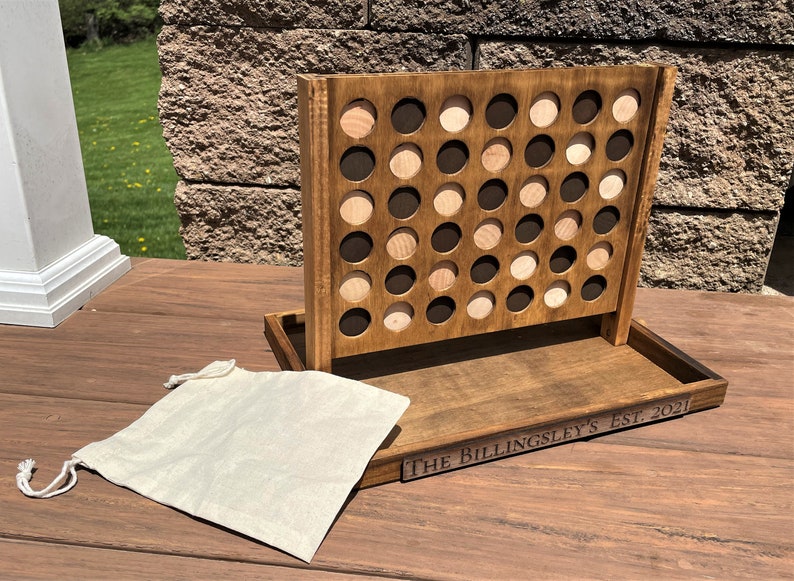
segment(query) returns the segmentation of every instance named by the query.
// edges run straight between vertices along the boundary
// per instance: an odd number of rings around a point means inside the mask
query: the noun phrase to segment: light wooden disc
[[[433,203],[435,208],[438,213],[444,216],[451,216],[459,211],[463,204],[465,194],[462,186],[456,183],[445,183],[435,192]]]
[[[612,169],[604,175],[599,184],[599,195],[604,199],[612,199],[618,196],[624,188],[626,180],[626,175],[621,169]]]
[[[512,155],[512,147],[509,141],[501,136],[490,140],[486,145],[481,155],[481,161],[484,168],[489,171],[494,172],[502,171],[509,163]]]
[[[590,269],[597,270],[603,268],[609,261],[613,253],[613,248],[609,242],[602,241],[595,244],[588,252],[586,258],[586,263]]]
[[[517,255],[512,262],[510,266],[511,275],[518,280],[524,280],[530,277],[536,270],[539,260],[537,254],[531,251],[524,251]]]
[[[416,250],[418,242],[418,237],[415,231],[410,228],[399,228],[391,234],[386,244],[386,249],[389,255],[393,258],[399,260],[405,259],[411,256]]]
[[[393,150],[390,157],[389,167],[394,175],[399,178],[404,179],[410,178],[416,175],[422,167],[423,159],[422,153],[418,146],[412,143],[406,143],[400,145]]]
[[[521,187],[519,194],[519,198],[522,204],[527,207],[532,208],[539,206],[543,201],[547,195],[549,186],[547,181],[543,176],[535,175],[526,180]]]
[[[630,121],[636,114],[640,105],[640,97],[639,92],[634,89],[626,89],[620,93],[614,102],[612,108],[612,114],[616,121],[623,123]]]
[[[469,316],[475,319],[481,319],[492,313],[495,303],[495,299],[493,294],[488,291],[479,291],[471,297],[467,305],[467,312]]]
[[[562,305],[570,295],[571,290],[569,284],[563,280],[558,280],[551,284],[546,290],[544,294],[544,303],[551,308],[556,308]]]
[[[343,108],[339,121],[339,123],[344,133],[353,138],[362,138],[369,134],[375,126],[376,118],[376,111],[374,106],[368,100],[360,99],[351,102]]]
[[[395,331],[399,331],[405,329],[412,321],[414,314],[413,306],[406,302],[399,302],[393,304],[387,308],[384,314],[383,324],[388,329]]]
[[[494,218],[489,218],[480,223],[475,230],[473,237],[474,242],[477,247],[484,250],[492,248],[497,245],[501,238],[503,233],[503,227],[501,222]]]
[[[371,278],[366,272],[360,271],[353,271],[344,276],[339,287],[339,294],[344,300],[352,302],[358,301],[364,298],[369,292],[371,288]]]
[[[374,203],[372,197],[366,192],[359,190],[354,190],[346,194],[342,199],[339,210],[341,216],[348,224],[360,224],[367,221],[372,215],[374,208]]]
[[[543,92],[534,99],[530,109],[530,119],[535,126],[540,127],[546,127],[552,124],[556,119],[559,113],[560,103],[558,96],[552,92]]]
[[[566,158],[572,165],[579,165],[584,163],[591,157],[595,144],[593,136],[586,132],[580,132],[573,136],[566,147]]]
[[[446,260],[435,264],[431,269],[428,278],[428,283],[435,291],[442,291],[451,287],[454,283],[458,274],[458,269],[456,263]]]
[[[442,105],[439,116],[439,122],[444,129],[449,132],[456,132],[460,131],[466,127],[470,121],[472,112],[472,106],[470,101],[464,95],[454,95],[446,100]]]
[[[560,215],[555,223],[554,230],[556,236],[562,240],[568,240],[574,237],[578,232],[582,222],[582,216],[578,211],[572,210],[567,210]]]

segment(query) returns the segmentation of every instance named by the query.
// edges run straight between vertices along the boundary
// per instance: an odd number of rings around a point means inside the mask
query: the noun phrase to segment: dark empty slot
[[[573,106],[572,114],[575,121],[580,124],[587,124],[594,120],[598,114],[602,106],[602,101],[601,96],[595,91],[589,90],[580,94],[576,99]]]
[[[440,324],[445,322],[451,318],[455,311],[455,304],[454,300],[446,296],[442,296],[431,301],[426,310],[426,315],[429,322],[435,324]]]
[[[394,107],[392,111],[391,118],[392,124],[395,130],[402,134],[409,134],[418,130],[424,122],[426,115],[426,110],[424,104],[416,98],[406,98],[399,101]]]
[[[522,285],[512,290],[507,296],[506,303],[508,310],[515,313],[520,312],[527,308],[531,303],[534,297],[534,292],[530,286]]]
[[[457,246],[461,238],[461,229],[456,223],[449,222],[443,224],[436,228],[431,237],[431,245],[436,252],[443,253],[449,252]]]
[[[554,251],[550,259],[550,268],[552,272],[559,274],[564,272],[571,268],[576,260],[576,252],[574,248],[570,246],[563,246]]]
[[[528,244],[535,240],[543,230],[544,224],[542,217],[535,214],[531,214],[521,218],[516,226],[515,232],[516,238],[519,243]]]
[[[368,257],[373,247],[373,242],[370,236],[364,232],[354,232],[347,235],[341,242],[339,251],[342,258],[349,263],[357,263],[362,261]]]
[[[555,149],[555,145],[553,139],[546,135],[538,135],[529,142],[525,151],[525,161],[529,167],[539,168],[547,164],[553,156]]]
[[[340,165],[340,170],[343,176],[347,179],[354,182],[363,181],[371,175],[375,166],[375,159],[374,155],[368,148],[359,146],[354,146],[345,151],[341,158]]]
[[[567,176],[562,182],[560,190],[561,197],[565,202],[572,203],[577,201],[583,197],[589,186],[589,180],[586,174],[580,172],[576,172]]]
[[[486,255],[477,259],[472,266],[470,272],[472,281],[479,284],[484,284],[492,280],[498,272],[499,268],[499,262],[494,256]]]
[[[609,233],[613,229],[620,219],[620,215],[618,209],[612,206],[607,206],[609,207],[602,208],[596,215],[593,221],[593,229],[596,233],[601,235]]]
[[[581,293],[582,299],[586,301],[591,301],[596,299],[602,295],[606,288],[607,281],[603,276],[597,275],[589,278],[583,285]]]
[[[486,120],[489,126],[495,129],[501,129],[510,125],[516,116],[518,108],[517,102],[514,97],[508,94],[499,94],[490,101],[485,112]]]
[[[441,172],[449,175],[457,173],[465,167],[469,157],[469,151],[465,143],[457,140],[444,143],[439,150],[437,156],[437,166]]]
[[[408,187],[401,187],[394,191],[389,198],[388,205],[389,211],[392,216],[398,219],[407,219],[414,215],[418,208],[420,203],[420,195],[416,189]]]
[[[608,139],[606,146],[606,156],[612,161],[620,161],[628,155],[633,146],[633,136],[629,130],[619,130]]]
[[[386,275],[385,282],[385,287],[388,292],[394,295],[401,295],[409,291],[413,286],[416,280],[416,273],[410,266],[402,265],[394,268]]]
[[[339,329],[342,334],[349,337],[354,337],[362,334],[368,327],[371,321],[371,316],[367,310],[359,308],[354,308],[344,313],[340,319],[339,324]]]
[[[499,208],[504,202],[507,196],[507,186],[503,181],[495,179],[487,182],[481,187],[478,193],[478,204],[483,210],[490,211]]]

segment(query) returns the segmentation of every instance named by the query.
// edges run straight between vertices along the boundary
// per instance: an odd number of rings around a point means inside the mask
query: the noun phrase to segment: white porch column
[[[92,224],[57,0],[0,0],[0,323],[54,327],[131,268],[129,258],[121,255],[117,244],[108,237],[94,234]]]

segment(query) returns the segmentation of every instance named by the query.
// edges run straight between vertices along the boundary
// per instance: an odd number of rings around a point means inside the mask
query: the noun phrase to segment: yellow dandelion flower
[[[140,142],[136,141],[135,141],[131,144],[136,147],[140,145]]]
[[[142,246],[141,248],[141,252],[145,252],[149,249],[145,246]]]
[[[137,182],[135,182],[134,185],[136,188],[141,188],[142,186],[142,184]]]
[[[151,170],[147,168],[146,170],[145,168],[145,173],[147,174],[151,174]]]
[[[145,240],[145,238],[144,237],[140,237],[136,240],[140,243],[144,242]]]
[[[112,146],[108,149],[110,149],[110,151],[115,151],[116,147],[114,146]]]

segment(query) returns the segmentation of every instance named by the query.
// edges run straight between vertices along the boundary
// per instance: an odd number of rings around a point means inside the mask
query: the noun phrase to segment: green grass
[[[166,148],[158,118],[157,105],[160,77],[155,39],[151,38],[127,45],[114,45],[99,49],[69,49],[67,54],[84,165],[95,233],[107,235],[115,240],[125,255],[173,258],[185,258],[185,250],[178,232],[179,220],[172,200],[177,179],[170,154]]]

